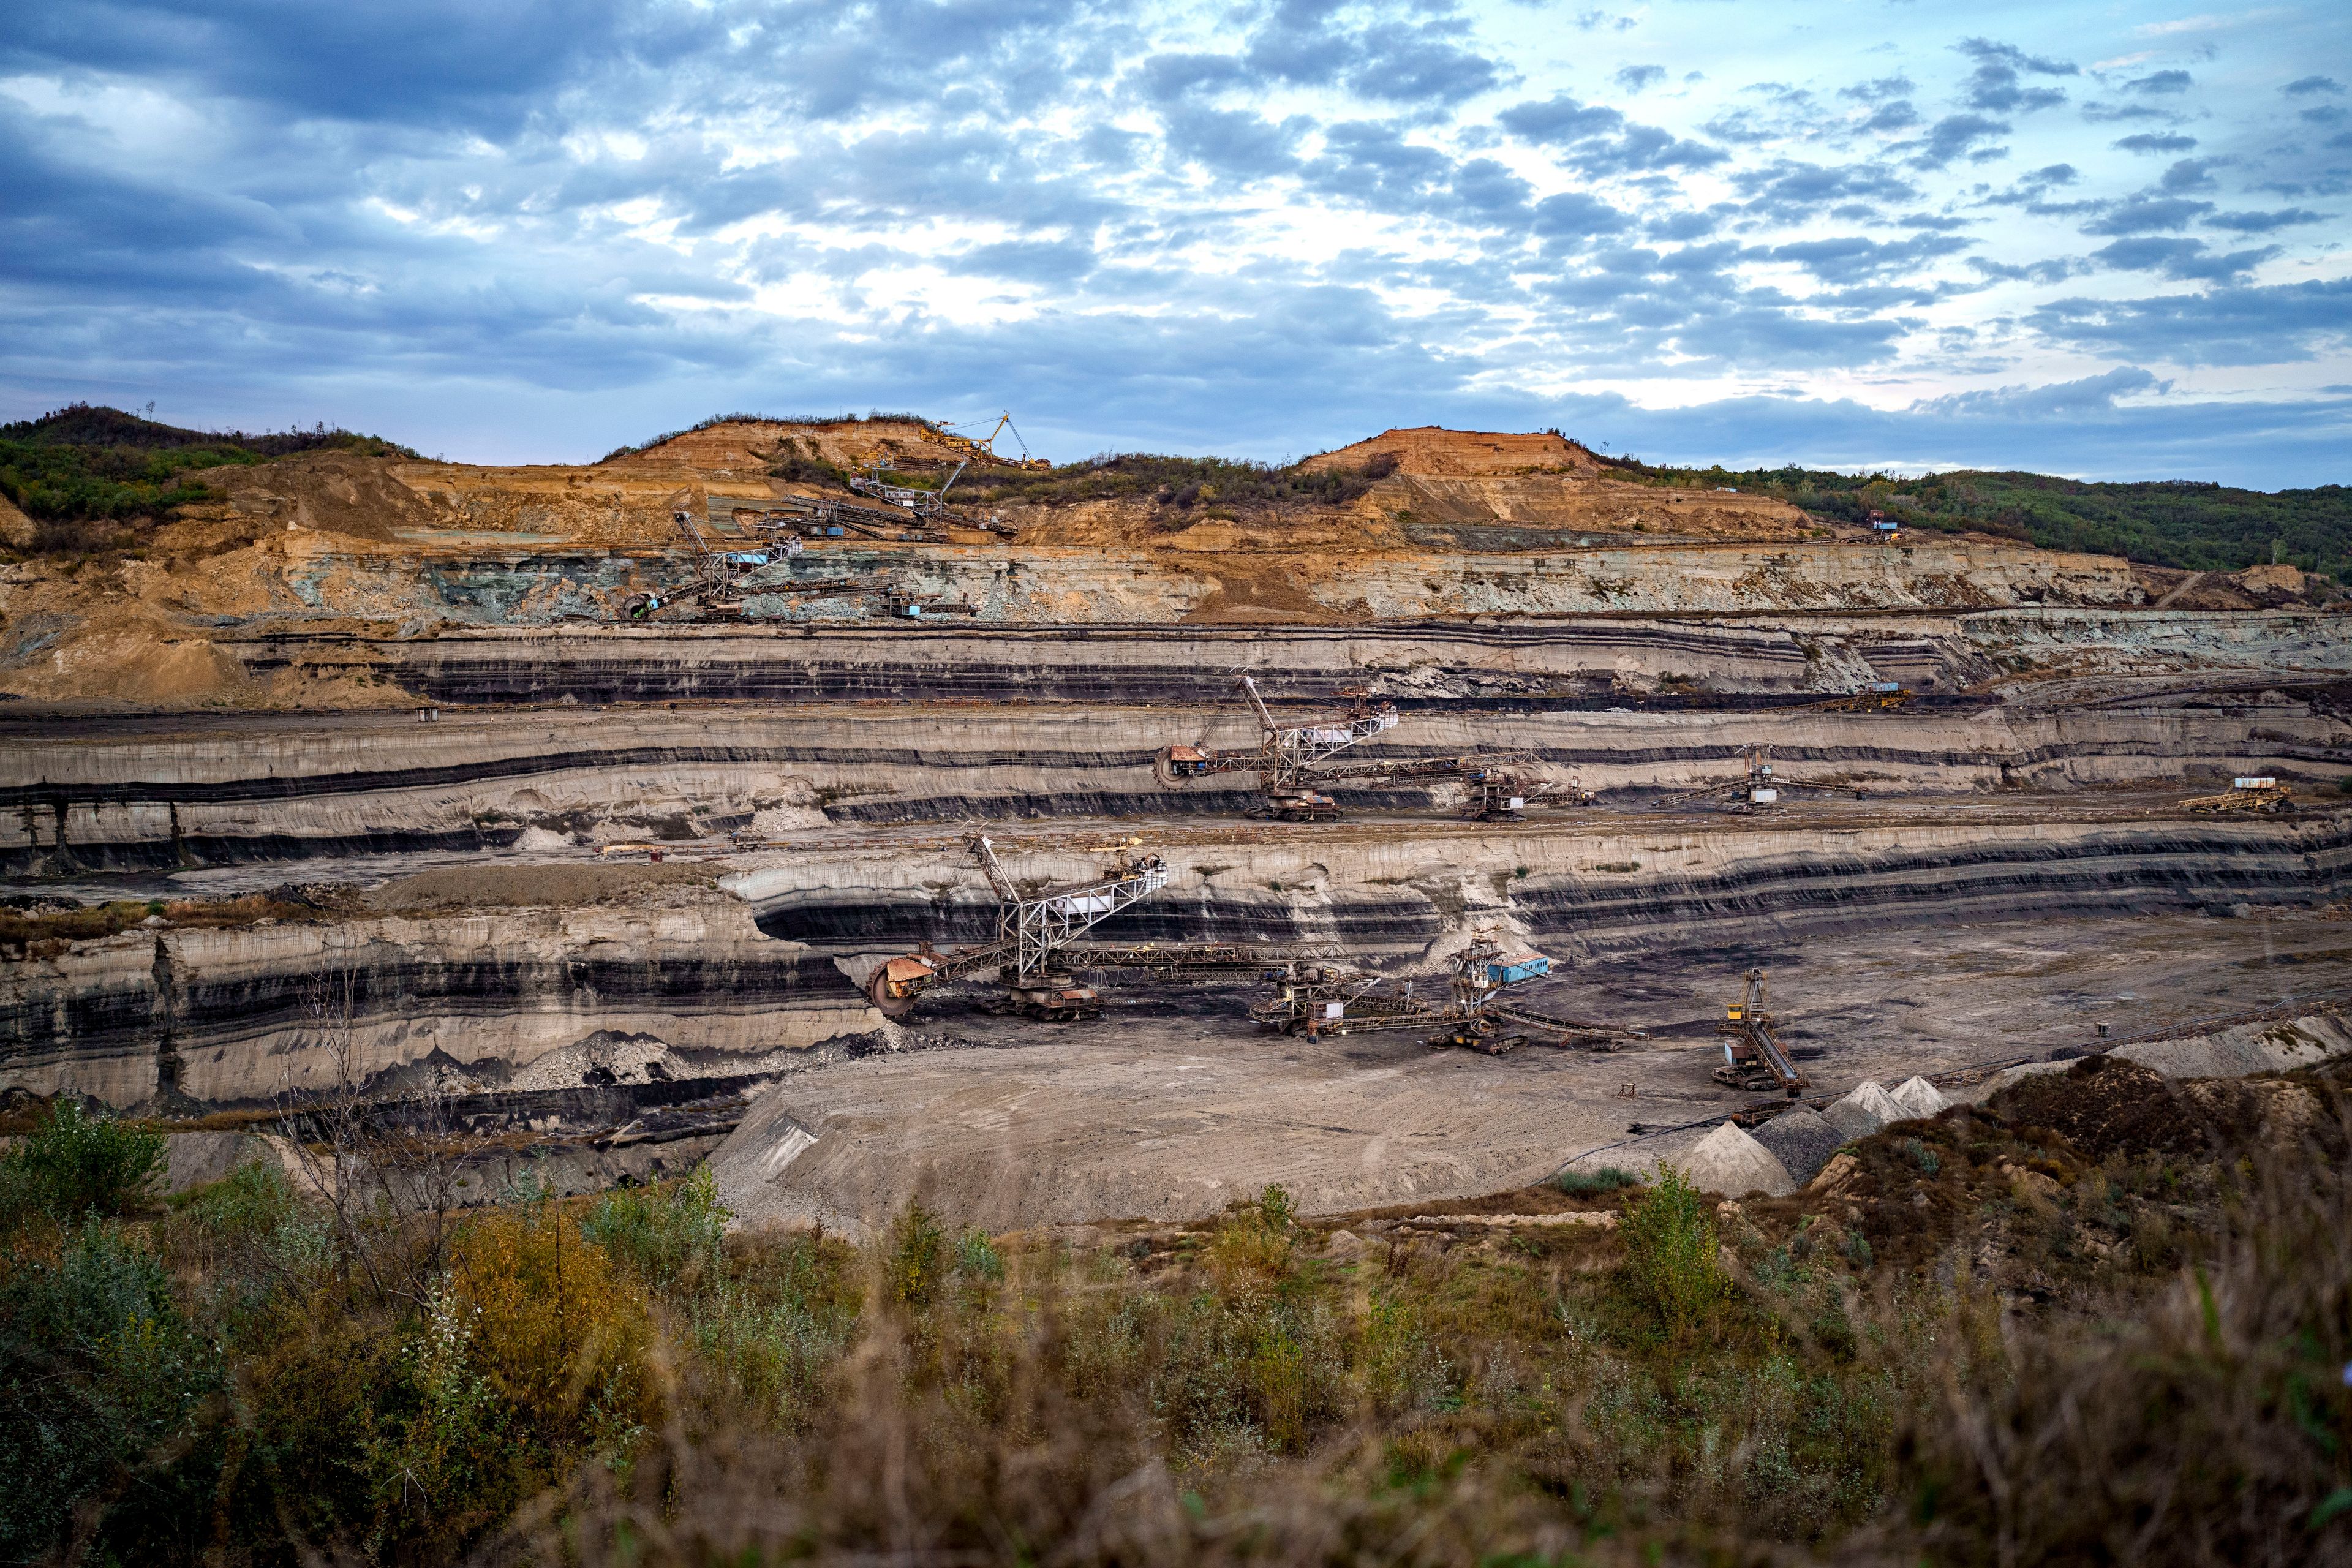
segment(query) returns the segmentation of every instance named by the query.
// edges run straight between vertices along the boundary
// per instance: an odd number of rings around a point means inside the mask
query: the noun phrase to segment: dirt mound
[[[2064,1073],[2035,1075],[2002,1089],[1989,1101],[1986,1108],[2009,1124],[2039,1126],[2056,1132],[2094,1159],[2118,1153],[2211,1154],[2217,1148],[2244,1142],[2261,1135],[2268,1097],[2226,1079],[2179,1085],[2147,1067],[2111,1055],[2084,1057]]]
[[[1378,458],[1392,458],[1395,466],[1389,471],[1410,475],[1453,477],[1505,474],[1527,468],[1571,469],[1598,474],[1602,468],[1589,450],[1553,433],[1502,433],[1450,431],[1435,426],[1390,430],[1363,441],[1307,459],[1299,466],[1309,470],[1365,468]]]
[[[397,529],[447,526],[449,521],[439,508],[393,473],[394,465],[405,460],[339,450],[306,453],[250,468],[208,469],[205,481],[224,492],[235,511],[285,526],[379,541],[392,541]]]
[[[1849,1139],[1865,1138],[1890,1123],[1907,1119],[1910,1113],[1874,1080],[1864,1082],[1826,1109],[1822,1116]]]
[[[972,458],[975,468],[1009,467],[964,441],[915,419],[885,417],[807,423],[776,420],[728,420],[677,434],[610,459],[604,468],[685,468],[702,474],[729,479],[763,478],[779,459],[797,456],[849,469],[878,458],[894,467],[930,468]]]
[[[1890,1096],[1909,1119],[1925,1119],[1938,1114],[1954,1103],[1925,1078],[1915,1075],[1891,1092]]]

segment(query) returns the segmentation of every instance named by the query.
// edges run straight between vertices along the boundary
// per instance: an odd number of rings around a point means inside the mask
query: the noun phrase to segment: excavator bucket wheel
[[[895,998],[887,993],[887,965],[877,968],[866,985],[866,994],[874,1006],[894,1022],[904,1021],[914,1010],[919,997],[912,994]]]
[[[1155,753],[1153,761],[1153,772],[1155,779],[1162,788],[1176,788],[1180,783],[1172,768],[1172,747],[1164,747]]]

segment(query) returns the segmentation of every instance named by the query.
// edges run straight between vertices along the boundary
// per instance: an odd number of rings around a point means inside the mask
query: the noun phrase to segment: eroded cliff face
[[[1164,893],[1118,918],[1118,940],[1328,944],[1333,951],[1426,965],[1488,925],[1520,934],[1561,958],[1595,959],[1648,949],[1718,948],[1814,926],[1896,929],[1916,921],[2228,909],[2245,900],[2322,904],[2344,896],[2352,862],[2352,819],[2295,825],[2131,820],[2062,823],[1936,816],[1906,812],[1851,825],[1705,825],[1687,818],[1644,826],[1602,822],[1486,832],[1437,828],[1313,833],[1272,830],[1202,844],[1168,833],[1158,850],[1177,872]],[[820,950],[870,958],[905,952],[920,939],[980,942],[994,934],[994,899],[957,843],[940,840],[926,857],[907,847],[758,857],[722,883],[757,910],[763,931]],[[1067,843],[1012,835],[999,851],[1019,857],[1023,873],[1049,882],[1088,877],[1096,866]]]

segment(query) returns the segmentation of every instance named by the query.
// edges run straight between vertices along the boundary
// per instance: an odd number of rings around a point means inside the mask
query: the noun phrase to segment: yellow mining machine
[[[1242,675],[1239,685],[1261,728],[1260,742],[1251,750],[1214,751],[1183,743],[1164,748],[1155,756],[1154,773],[1164,788],[1215,774],[1256,773],[1262,801],[1249,815],[1286,821],[1328,821],[1342,815],[1333,799],[1319,787],[1339,783],[1374,784],[1444,780],[1464,782],[1473,792],[1471,816],[1479,820],[1517,820],[1515,814],[1550,786],[1548,782],[1510,777],[1500,771],[1505,765],[1527,761],[1523,753],[1365,761],[1335,758],[1342,752],[1396,727],[1402,719],[1393,702],[1376,702],[1364,688],[1342,688],[1345,708],[1297,720],[1280,721],[1268,708],[1253,676]]]
[[[1861,689],[1826,700],[1807,705],[1812,710],[1837,712],[1900,712],[1916,699],[1916,694],[1898,682],[1874,680]]]
[[[2235,814],[2284,815],[2294,810],[2293,792],[2272,775],[2234,777],[2231,788],[2226,793],[2189,798],[2179,803],[2183,808],[2196,813],[2214,815]]]
[[[1772,1016],[1768,1013],[1765,972],[1759,968],[1747,971],[1742,1001],[1728,1005],[1725,1021],[1718,1025],[1717,1033],[1724,1037],[1724,1063],[1713,1069],[1713,1078],[1721,1084],[1752,1092],[1778,1089],[1796,1099],[1806,1085],[1774,1031]]]
[[[958,434],[958,430],[977,428],[984,420],[972,422],[965,426],[937,426],[937,439],[971,456],[983,455],[995,463],[1032,471],[1049,471],[1052,466],[1046,459],[1032,458],[1008,411],[1002,412],[994,426],[986,437],[971,437]],[[995,441],[1007,431],[1012,434],[1023,455],[1017,459],[1004,457],[995,450]]]

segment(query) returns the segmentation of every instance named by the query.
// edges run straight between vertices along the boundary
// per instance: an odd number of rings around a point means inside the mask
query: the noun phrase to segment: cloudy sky
[[[2199,12],[2175,5],[1845,0],[1144,5],[1063,0],[639,3],[449,0],[44,0],[0,16],[0,416],[21,418],[73,399],[155,405],[157,417],[201,425],[348,424],[469,460],[579,460],[717,412],[914,408],[953,422],[1011,410],[1034,447],[1060,460],[1115,447],[1284,458],[1403,423],[1563,430],[1611,450],[1675,461],[2021,467],[2093,477],[2204,477],[2267,488],[2352,480],[2352,26],[2341,0]]]

